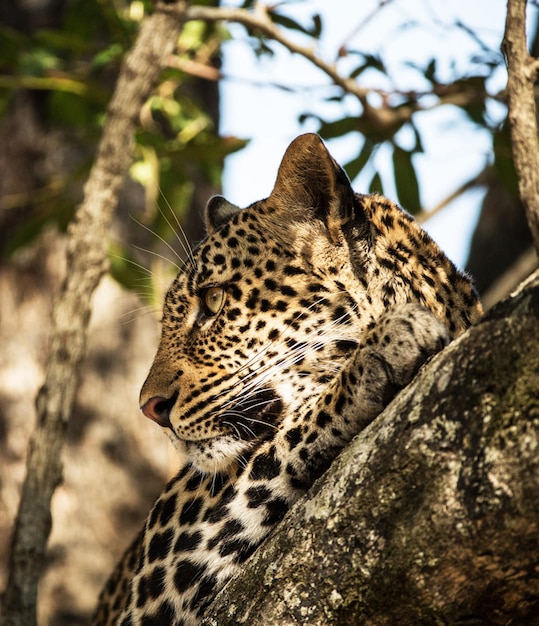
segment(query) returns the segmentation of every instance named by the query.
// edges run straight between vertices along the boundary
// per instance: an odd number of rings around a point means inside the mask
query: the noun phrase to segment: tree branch
[[[537,251],[539,252],[539,153],[538,133],[534,93],[534,85],[539,61],[529,56],[526,39],[526,0],[508,0],[507,7],[506,27],[502,48],[505,54],[508,72],[508,83],[507,87],[513,156],[519,183],[519,194],[526,211],[527,218]]]
[[[446,207],[457,198],[469,190],[489,183],[493,175],[491,166],[487,166],[476,175],[461,185],[432,208],[424,211],[416,217],[417,221],[421,224],[426,222]]]
[[[339,74],[335,65],[328,63],[315,54],[311,48],[299,45],[284,36],[281,30],[274,24],[269,16],[268,9],[260,3],[256,3],[254,12],[248,10],[222,7],[215,7],[195,6],[188,8],[186,20],[221,21],[235,22],[241,24],[251,31],[258,31],[281,44],[291,52],[302,56],[325,73],[338,86],[346,92],[356,96],[363,103],[370,90],[362,88],[352,79],[344,78]]]
[[[254,623],[264,626],[325,626],[355,624],[383,626],[397,624],[536,624],[539,613],[539,573],[537,569],[537,539],[539,532],[539,405],[536,376],[539,369],[539,272],[513,297],[497,305],[467,333],[431,361],[383,413],[351,443],[325,475],[293,509],[233,581],[219,595],[203,625],[235,626]]]
[[[238,8],[201,6],[197,5],[188,8],[185,21],[198,20],[209,22],[225,21],[241,24],[250,32],[261,33],[280,44],[292,53],[300,55],[327,75],[333,83],[347,93],[356,97],[364,110],[358,122],[358,132],[369,129],[384,134],[393,133],[395,129],[409,121],[416,112],[425,111],[444,104],[451,104],[462,107],[474,103],[478,100],[477,90],[467,89],[462,91],[446,90],[442,84],[433,89],[439,91],[437,103],[423,106],[414,99],[422,94],[398,94],[409,98],[410,102],[397,108],[391,106],[387,99],[389,94],[361,86],[355,79],[345,77],[340,74],[335,64],[327,62],[315,53],[313,48],[299,45],[285,36],[280,28],[275,25],[271,19],[268,7],[259,2],[255,4],[254,11]],[[383,103],[377,107],[370,105],[367,95],[374,92],[382,96]],[[168,10],[173,13],[177,10],[173,5]],[[387,2],[381,2],[382,7]]]
[[[51,527],[50,504],[52,495],[61,478],[61,456],[66,426],[71,412],[77,384],[77,372],[85,351],[86,331],[90,315],[92,295],[107,267],[106,256],[109,228],[124,177],[133,157],[133,136],[140,111],[175,45],[181,26],[186,3],[178,2],[175,16],[156,12],[143,23],[135,45],[123,64],[117,86],[108,108],[108,115],[97,157],[84,190],[84,200],[77,210],[68,232],[67,277],[53,309],[53,328],[45,380],[36,400],[37,424],[31,439],[27,465],[27,474],[23,487],[11,548],[9,578],[3,600],[3,626],[31,626],[36,624],[37,583],[44,563],[46,544]]]

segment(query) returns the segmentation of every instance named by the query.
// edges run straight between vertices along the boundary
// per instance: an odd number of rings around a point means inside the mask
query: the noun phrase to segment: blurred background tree
[[[152,4],[139,1],[101,2],[97,0],[50,1],[31,3],[20,0],[0,7],[0,145],[0,253],[4,263],[18,250],[29,245],[47,228],[65,229],[81,196],[101,132],[107,104],[112,93],[122,59],[132,44],[139,24]],[[135,159],[120,202],[115,237],[111,238],[111,269],[113,276],[126,286],[140,290],[151,297],[155,286],[152,281],[140,282],[147,274],[139,267],[140,255],[136,247],[152,250],[175,239],[179,220],[189,241],[195,241],[202,236],[202,210],[208,197],[219,191],[224,156],[244,145],[245,141],[218,137],[219,105],[218,82],[200,77],[196,69],[213,70],[220,64],[220,45],[226,34],[222,27],[191,21],[183,31],[174,56],[141,116]]]

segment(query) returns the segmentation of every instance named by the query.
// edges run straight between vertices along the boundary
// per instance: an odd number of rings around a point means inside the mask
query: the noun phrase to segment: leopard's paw
[[[396,306],[385,313],[370,331],[356,354],[356,369],[361,373],[359,386],[355,390],[358,404],[363,406],[366,415],[373,416],[383,410],[400,390],[408,384],[427,360],[442,349],[450,340],[449,332],[430,310],[420,305],[408,303]]]

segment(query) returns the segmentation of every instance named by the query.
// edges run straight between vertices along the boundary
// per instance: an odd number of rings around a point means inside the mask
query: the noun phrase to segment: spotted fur
[[[195,626],[216,594],[356,433],[370,423],[415,374],[422,363],[470,325],[482,313],[473,287],[410,216],[384,197],[354,194],[345,175],[315,134],[297,137],[285,153],[271,197],[241,210],[218,196],[207,203],[208,236],[193,253],[165,296],[161,343],[141,394],[142,412],[161,425],[174,443],[190,460],[159,496],[139,537],[125,555],[102,594],[93,625],[154,625]]]

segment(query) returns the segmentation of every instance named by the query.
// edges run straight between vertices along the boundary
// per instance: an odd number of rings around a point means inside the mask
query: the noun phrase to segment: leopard
[[[160,426],[187,461],[158,497],[142,529],[110,577],[101,594],[92,626],[197,626],[203,619],[217,594],[354,437],[375,420],[429,359],[462,333],[483,313],[471,278],[459,270],[412,216],[382,195],[355,193],[347,176],[316,133],[297,136],[285,152],[270,196],[241,209],[219,195],[208,200],[206,211],[207,236],[192,250],[164,298],[160,344],[140,394],[141,413]]]

